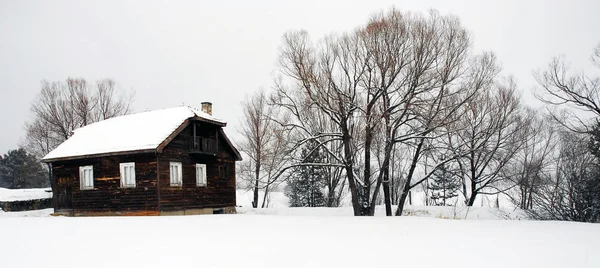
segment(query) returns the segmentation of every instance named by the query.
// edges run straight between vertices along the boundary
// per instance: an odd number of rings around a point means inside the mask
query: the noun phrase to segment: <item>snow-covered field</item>
[[[342,216],[337,217],[239,214],[232,215],[177,216],[165,217],[107,217],[85,218],[51,217],[20,217],[0,218],[0,267],[251,267],[408,267],[600,267],[600,225],[562,222],[451,220],[415,217],[360,217]]]
[[[434,207],[412,206],[408,207],[410,217],[352,217],[351,208],[285,208],[285,196],[275,195],[272,200],[275,207],[267,209],[252,209],[245,205],[238,209],[238,215],[173,216],[153,217],[47,217],[53,209],[25,212],[0,212],[0,267],[268,267],[446,267],[600,267],[600,224],[511,220],[493,220],[498,219],[519,219],[519,213],[480,207],[472,209],[466,214],[450,207]],[[238,193],[239,204],[246,204],[246,193]],[[376,215],[383,216],[383,207],[379,207]]]

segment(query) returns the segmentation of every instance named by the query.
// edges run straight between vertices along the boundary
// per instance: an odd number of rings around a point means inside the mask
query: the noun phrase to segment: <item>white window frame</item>
[[[135,164],[135,162],[129,162],[125,163],[120,163],[120,183],[122,188],[135,188],[136,186]]]
[[[93,168],[92,164],[87,166],[80,166],[79,170],[80,178],[80,190],[89,190],[94,189],[94,181]]]
[[[182,163],[180,162],[170,162],[170,186],[174,187],[181,186],[182,186]]]
[[[197,187],[203,187],[207,185],[206,166],[206,164],[197,164],[195,165],[196,173],[196,183]]]

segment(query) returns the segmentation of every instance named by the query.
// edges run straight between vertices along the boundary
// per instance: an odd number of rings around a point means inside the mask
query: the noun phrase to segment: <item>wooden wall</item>
[[[233,153],[227,145],[222,137],[218,137],[219,143],[219,155],[215,156],[190,155],[190,149],[192,145],[193,135],[193,124],[191,124],[170,142],[159,156],[158,162],[160,185],[160,207],[161,211],[176,211],[190,209],[229,207],[235,206],[235,163]],[[182,162],[182,186],[170,187],[169,162]],[[207,164],[207,185],[203,187],[196,187],[196,179],[195,164]],[[214,136],[217,132],[217,127],[215,126],[197,122],[197,135],[202,135],[206,133],[210,133]],[[229,172],[226,178],[219,178],[219,166],[227,166]]]
[[[119,211],[158,211],[158,205],[156,181],[156,163],[157,158],[155,154],[138,154],[136,155],[112,156],[108,157],[83,159],[58,162],[53,162],[53,178],[56,180],[69,180],[71,187],[71,202],[74,213]],[[119,164],[125,162],[135,162],[136,180],[136,188],[120,188],[120,169]],[[94,173],[94,190],[80,190],[79,166],[93,165]],[[57,189],[54,191],[60,191],[63,189]]]

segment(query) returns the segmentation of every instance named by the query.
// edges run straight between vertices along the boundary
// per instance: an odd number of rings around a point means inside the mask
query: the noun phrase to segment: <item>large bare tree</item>
[[[117,87],[115,81],[108,79],[102,79],[93,84],[83,79],[70,78],[65,81],[42,81],[41,91],[32,105],[33,119],[25,124],[27,133],[23,147],[39,158],[44,156],[72,135],[73,130],[91,123],[128,113],[133,99],[133,94]]]
[[[344,151],[336,158],[345,169],[355,215],[373,215],[376,202],[382,187],[387,206],[387,214],[391,216],[390,162],[396,145],[435,137],[433,132],[453,119],[460,106],[470,96],[454,85],[465,71],[465,63],[469,56],[470,48],[468,35],[455,17],[443,16],[433,11],[425,17],[393,10],[387,13],[377,14],[364,26],[351,33],[329,36],[316,44],[312,43],[306,32],[292,32],[285,35],[280,57],[282,74],[291,81],[278,89],[288,95],[295,91],[328,118],[335,126],[335,132],[315,134],[313,139],[320,138],[322,144],[340,140]],[[377,144],[378,135],[382,135],[383,143]],[[296,106],[289,102],[284,105]],[[301,123],[302,117],[295,120]]]

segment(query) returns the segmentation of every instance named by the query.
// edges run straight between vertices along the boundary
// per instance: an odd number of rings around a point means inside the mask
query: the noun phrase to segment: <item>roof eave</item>
[[[126,151],[114,152],[104,153],[92,154],[73,156],[44,159],[41,160],[42,163],[49,163],[61,161],[65,161],[82,159],[99,157],[114,156],[132,154],[155,153],[157,149],[153,148],[151,149],[132,150]]]

